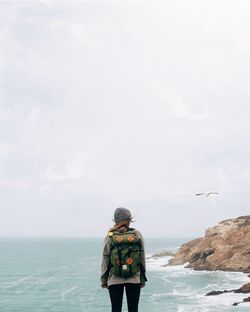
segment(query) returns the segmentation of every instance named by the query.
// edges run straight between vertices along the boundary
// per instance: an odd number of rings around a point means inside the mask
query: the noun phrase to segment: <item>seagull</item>
[[[198,193],[194,194],[197,196],[204,195],[207,197],[209,197],[211,195],[216,194],[220,194],[217,192],[209,192],[207,193]]]

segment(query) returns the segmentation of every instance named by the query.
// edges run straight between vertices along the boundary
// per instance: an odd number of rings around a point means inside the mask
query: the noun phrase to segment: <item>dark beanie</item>
[[[114,213],[114,220],[117,224],[118,223],[122,221],[128,221],[132,219],[132,218],[131,214],[129,210],[125,208],[119,207],[118,209],[117,207]]]

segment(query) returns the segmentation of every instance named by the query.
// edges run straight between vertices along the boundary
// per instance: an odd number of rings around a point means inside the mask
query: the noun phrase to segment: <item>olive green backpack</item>
[[[111,240],[111,246],[110,257],[111,261],[112,273],[116,276],[120,277],[125,278],[133,277],[139,270],[140,266],[140,244],[138,239],[136,235],[136,231],[132,229],[124,233],[121,233],[117,231],[109,232],[109,236]]]

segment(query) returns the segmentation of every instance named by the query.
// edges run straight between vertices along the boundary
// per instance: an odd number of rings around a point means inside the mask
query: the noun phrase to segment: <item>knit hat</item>
[[[131,221],[132,217],[132,216],[129,210],[125,208],[119,207],[118,209],[117,207],[114,213],[114,219],[115,223],[118,223],[122,221]]]

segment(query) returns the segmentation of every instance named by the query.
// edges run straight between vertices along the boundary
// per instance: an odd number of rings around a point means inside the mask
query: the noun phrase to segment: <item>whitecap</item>
[[[165,257],[160,257],[148,258],[146,261],[147,266],[147,270],[153,270],[151,271],[158,270],[164,270],[166,268],[165,266],[172,257],[168,256],[163,256]]]
[[[220,305],[226,307],[232,306],[232,304],[236,302],[241,302],[245,297],[246,299],[246,294],[232,293],[225,293],[220,295],[214,296],[205,296],[202,299],[203,304],[208,305],[212,305],[216,306]],[[248,303],[244,303],[245,308],[247,304]]]
[[[53,276],[46,278],[39,279],[41,280],[36,281],[36,285],[45,285],[51,283],[53,280],[54,282],[55,277]]]
[[[7,288],[11,288],[17,286],[21,284],[25,281],[33,277],[35,275],[33,274],[28,276],[27,276],[14,281],[8,282],[3,284],[3,285],[0,287],[5,289]]]
[[[74,286],[61,292],[61,296],[60,300],[63,301],[65,300],[66,296],[70,293],[75,289],[76,289],[77,286],[75,284]]]

